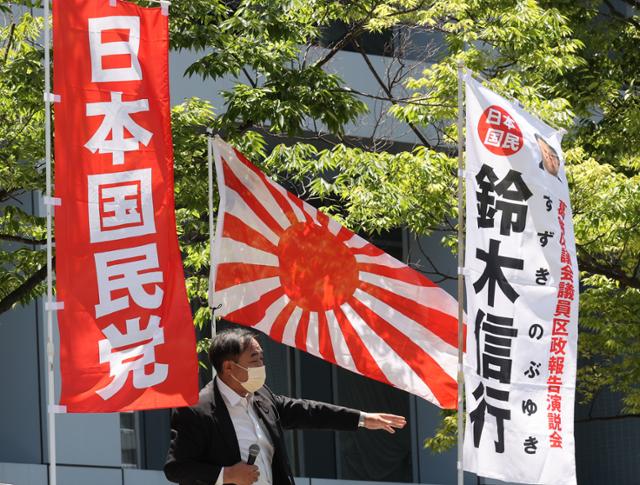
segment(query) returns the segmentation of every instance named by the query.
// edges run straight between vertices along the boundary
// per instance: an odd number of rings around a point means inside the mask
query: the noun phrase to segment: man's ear
[[[223,375],[228,375],[232,366],[232,361],[230,360],[227,360],[223,361],[221,370]]]

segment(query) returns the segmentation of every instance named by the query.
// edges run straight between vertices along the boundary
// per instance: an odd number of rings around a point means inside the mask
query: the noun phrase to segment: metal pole
[[[464,346],[463,333],[464,279],[464,222],[465,218],[464,211],[464,162],[463,158],[464,142],[464,135],[463,131],[464,121],[463,76],[464,62],[459,60],[458,65],[458,118],[457,122],[458,134],[458,248],[458,283],[457,287],[458,299],[458,371],[457,375],[458,385],[458,414],[457,418],[458,438],[457,481],[458,485],[463,485],[464,479],[463,464],[464,414],[464,385],[463,362],[463,350]]]
[[[212,129],[207,129],[208,137],[208,174],[209,216],[209,231],[210,253],[210,274],[214,267],[214,246],[215,234],[213,218],[213,173],[214,157],[219,161],[219,151],[214,144],[214,139]],[[209,301],[211,312],[211,340],[215,337],[217,332],[216,328],[215,311],[221,308],[221,304],[214,306],[211,303],[211,293]],[[212,372],[212,380],[216,375],[216,371],[212,364],[211,370]],[[211,287],[209,292],[213,292],[213,287]],[[219,212],[217,217],[222,217]],[[222,221],[218,220],[219,224]]]
[[[54,401],[55,403],[54,369],[53,316],[54,309],[52,293],[53,280],[52,275],[52,215],[51,192],[52,179],[51,168],[51,128],[50,117],[51,113],[50,64],[50,55],[49,0],[44,0],[44,74],[45,90],[44,94],[45,106],[45,147],[46,169],[46,195],[48,203],[46,204],[47,244],[47,304],[46,308],[47,318],[47,357],[48,391],[47,403],[48,417],[47,425],[48,431],[49,471],[49,485],[56,485],[56,450]]]
[[[208,200],[209,222],[209,232],[210,254],[210,268],[213,268],[214,227],[213,216],[213,156],[212,152],[213,138],[210,130],[208,130],[207,145],[208,167]],[[211,307],[211,338],[213,339],[216,334],[215,309]],[[215,370],[212,368],[213,375],[215,375]]]

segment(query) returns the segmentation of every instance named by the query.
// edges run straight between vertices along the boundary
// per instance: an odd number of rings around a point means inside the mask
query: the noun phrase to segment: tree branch
[[[427,274],[434,274],[440,276],[441,278],[440,282],[446,280],[456,280],[458,276],[452,276],[447,274],[440,271],[424,249],[422,242],[420,238],[415,238],[419,249],[422,254],[427,260],[433,269],[433,272],[427,272]]]
[[[367,14],[366,17],[356,24],[340,39],[332,46],[330,52],[314,64],[315,67],[321,67],[333,57],[351,41],[353,40],[355,45],[355,38],[361,34],[365,30],[365,26],[374,14],[376,9],[382,2],[377,2],[372,5],[370,10]]]
[[[454,107],[456,106],[444,103],[435,103],[421,102],[429,97],[421,97],[417,98],[415,97],[393,98],[386,96],[380,96],[367,93],[349,87],[330,90],[333,92],[343,92],[350,93],[376,100],[388,101],[394,104],[403,104],[416,105],[430,107]]]
[[[361,22],[355,26],[350,30],[341,38],[335,43],[327,54],[321,59],[317,61],[314,65],[316,67],[320,67],[327,63],[333,57],[346,45],[353,39],[361,34],[364,30],[364,23]]]
[[[389,98],[389,99],[392,104],[399,104],[395,100],[392,94],[389,89],[379,75],[372,64],[368,56],[360,44],[354,39],[354,44],[360,53],[372,74],[380,86]],[[424,145],[428,147],[433,148],[433,147],[427,140],[412,122],[406,122],[417,137],[422,143]]]
[[[12,308],[14,304],[18,302],[46,278],[47,274],[47,266],[46,264],[33,274],[19,286],[3,298],[0,301],[0,314],[4,313]],[[55,263],[55,257],[52,260],[52,267]]]
[[[399,10],[388,15],[388,17],[391,17],[405,15],[416,12],[417,11],[425,7],[428,2],[427,1],[423,1],[418,4],[414,7],[403,10]]]
[[[16,25],[17,24],[13,23],[11,25],[7,43],[6,46],[2,65],[4,66],[6,64],[10,50],[13,39],[14,34]]]
[[[248,72],[245,67],[242,67],[242,70],[246,77],[248,81],[254,89],[257,87],[257,80],[255,81],[251,78]]]
[[[635,277],[635,275],[630,276],[620,269],[610,267],[597,261],[594,257],[584,251],[581,251],[578,257],[578,263],[581,271],[585,271],[589,273],[602,275],[617,281],[627,287],[640,289],[640,279]]]

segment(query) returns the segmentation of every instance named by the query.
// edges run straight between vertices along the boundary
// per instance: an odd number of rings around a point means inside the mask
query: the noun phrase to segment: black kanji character
[[[502,270],[502,267],[522,270],[524,265],[524,260],[499,255],[500,240],[491,239],[488,253],[480,248],[476,249],[476,258],[487,263],[483,272],[477,281],[473,285],[475,292],[480,293],[488,281],[488,304],[494,307],[495,297],[495,291],[496,281],[504,294],[511,302],[515,302],[519,295],[508,282]]]
[[[507,384],[511,382],[511,374],[512,362],[510,358],[510,352],[512,340],[517,337],[517,329],[513,328],[513,319],[490,314],[486,314],[481,310],[479,310],[476,317],[474,332],[476,341],[476,350],[477,370],[478,374],[485,378],[494,379],[502,383]],[[484,347],[481,353],[481,347],[480,330],[482,330],[484,337]]]
[[[483,164],[476,176],[477,183],[480,189],[476,194],[478,202],[477,204],[478,216],[478,227],[483,228],[490,228],[494,226],[494,216],[497,210],[493,207],[496,200],[492,194],[495,192],[495,183],[498,179],[493,170],[490,166]]]
[[[501,200],[495,201],[494,192],[503,198],[513,201],[525,202],[532,194],[522,179],[522,173],[510,170],[501,182],[497,183],[498,179],[492,167],[483,164],[476,176],[476,181],[480,190],[476,192],[478,216],[477,220],[479,228],[489,228],[494,227],[494,216],[498,210],[502,212],[500,227],[500,234],[509,236],[511,232],[523,232],[526,225],[527,205]]]
[[[475,448],[479,447],[485,420],[485,415],[488,414],[494,417],[496,421],[497,440],[494,440],[495,453],[504,453],[504,420],[511,420],[511,411],[488,404],[484,398],[485,392],[485,387],[481,382],[473,392],[474,397],[478,403],[477,407],[469,413],[470,418],[473,428],[473,439]],[[492,388],[487,385],[486,392],[486,396],[493,399],[503,401],[508,403],[509,397],[509,392]]]

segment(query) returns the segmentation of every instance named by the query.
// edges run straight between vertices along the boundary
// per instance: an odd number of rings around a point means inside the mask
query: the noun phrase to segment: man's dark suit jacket
[[[198,405],[175,409],[172,414],[171,423],[171,442],[164,471],[168,480],[185,485],[214,485],[222,467],[237,464],[241,459],[237,438],[229,413],[218,388],[211,381],[200,392]],[[303,428],[347,430],[357,430],[359,411],[351,409],[313,401],[294,399],[273,394],[268,388],[264,387],[254,394],[253,405],[257,415],[268,432],[274,447],[272,466],[273,485],[294,485],[293,477],[287,456],[282,429]]]

